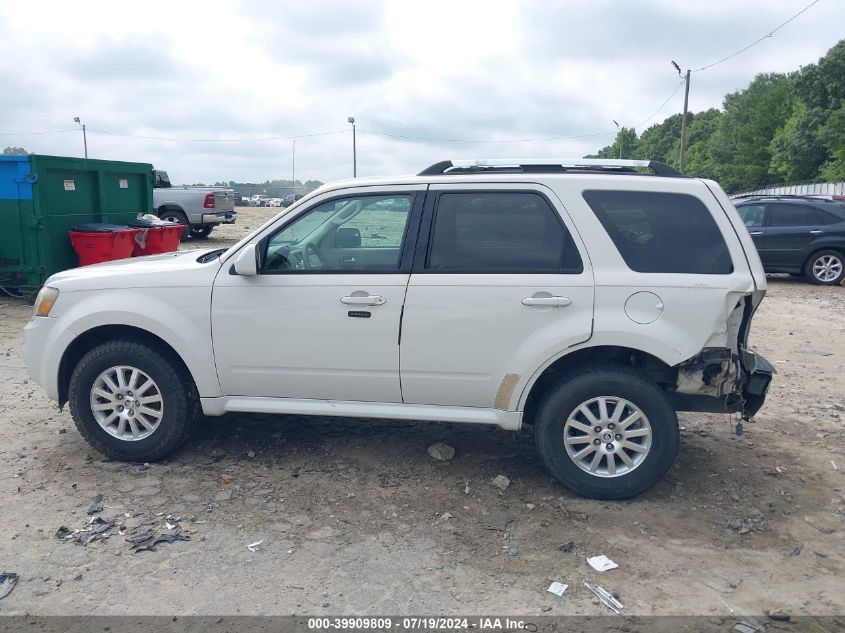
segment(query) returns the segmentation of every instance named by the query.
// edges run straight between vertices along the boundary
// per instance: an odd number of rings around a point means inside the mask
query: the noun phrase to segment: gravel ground
[[[529,431],[511,433],[476,426],[280,416],[238,415],[207,419],[195,437],[171,459],[146,466],[106,461],[79,437],[66,410],[60,413],[26,374],[21,354],[22,330],[31,308],[12,299],[0,299],[0,529],[4,537],[0,570],[20,574],[18,585],[0,604],[2,614],[239,614],[414,613],[607,614],[582,583],[597,583],[618,594],[627,614],[723,615],[781,609],[789,613],[838,614],[845,612],[845,450],[845,389],[842,378],[845,355],[845,288],[819,288],[782,276],[770,279],[770,292],[753,323],[752,342],[779,370],[766,405],[739,438],[725,415],[681,414],[681,455],[665,480],[634,501],[606,503],[576,498],[549,479],[535,456]],[[241,209],[237,224],[218,229],[203,245],[225,245],[258,225],[276,209]],[[98,526],[87,513],[96,495],[103,495],[97,517],[117,523],[106,538],[79,545],[73,530]],[[189,537],[136,553],[126,539],[150,531]],[[586,557],[605,553],[620,567],[598,574],[586,564]],[[441,441],[456,449],[451,461],[434,461],[426,448]],[[553,580],[570,586],[563,599],[545,591]],[[489,483],[498,474],[511,479],[505,491]],[[72,537],[63,542],[55,534],[64,525]],[[246,545],[260,541],[255,553]]]

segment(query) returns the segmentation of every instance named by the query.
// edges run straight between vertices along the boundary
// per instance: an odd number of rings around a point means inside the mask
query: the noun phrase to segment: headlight
[[[45,286],[39,291],[34,304],[34,316],[40,316],[45,317],[49,315],[59,295],[59,290],[54,288]]]

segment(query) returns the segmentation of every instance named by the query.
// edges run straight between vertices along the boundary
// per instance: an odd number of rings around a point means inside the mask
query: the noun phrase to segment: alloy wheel
[[[616,396],[599,396],[581,403],[569,416],[564,426],[563,441],[568,456],[580,469],[592,475],[607,478],[617,477],[628,474],[640,465],[648,454],[652,444],[652,428],[645,414],[631,401]]]
[[[146,373],[135,367],[122,365],[112,367],[104,371],[95,379],[90,392],[90,405],[93,416],[102,429],[115,438],[126,441],[136,441],[145,439],[155,432],[159,426],[164,412],[164,406],[162,394],[158,386]]]

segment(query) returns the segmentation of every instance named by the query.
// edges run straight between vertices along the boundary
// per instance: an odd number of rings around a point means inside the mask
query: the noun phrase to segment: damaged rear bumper
[[[735,368],[733,372],[721,374],[715,369],[697,393],[691,391],[675,391],[668,394],[674,408],[678,411],[692,411],[716,413],[741,413],[745,419],[753,417],[763,406],[775,369],[763,356],[744,349],[740,354],[739,363],[733,362],[727,365]],[[732,376],[731,380],[717,380],[726,374]],[[719,389],[714,393],[714,387]]]
[[[742,364],[745,376],[745,384],[742,390],[742,406],[741,411],[746,418],[752,417],[757,413],[764,403],[775,369],[763,356],[749,351],[742,351]]]

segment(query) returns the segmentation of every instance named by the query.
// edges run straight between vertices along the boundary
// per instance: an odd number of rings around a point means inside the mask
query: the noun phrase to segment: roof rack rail
[[[686,177],[683,173],[662,162],[647,160],[583,159],[483,159],[479,160],[448,160],[437,162],[420,172],[418,176],[449,175],[475,173],[508,172],[539,173],[597,172],[638,174],[637,168],[648,168],[655,176],[676,177]]]
[[[820,196],[830,195],[828,194],[777,194],[755,193],[748,193],[746,194],[742,194],[730,196],[733,199],[765,198],[770,199],[806,199],[818,201]]]

